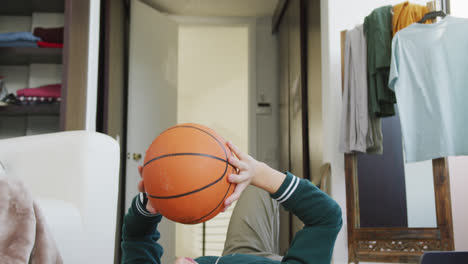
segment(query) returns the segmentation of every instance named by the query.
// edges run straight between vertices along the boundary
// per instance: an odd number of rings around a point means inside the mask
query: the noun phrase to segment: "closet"
[[[0,74],[3,78],[3,87],[9,95],[16,95],[16,99],[10,98],[6,105],[0,106],[0,138],[4,138],[53,132],[60,130],[60,97],[49,101],[40,97],[33,91],[32,96],[20,97],[18,90],[52,84],[62,84],[62,61],[63,59],[62,48],[49,48],[12,43],[0,48]],[[0,12],[0,33],[15,32],[33,32],[35,28],[55,28],[64,26],[64,0],[59,0],[43,2],[37,1],[8,1]]]
[[[4,39],[0,39],[0,107],[0,139],[22,136],[55,132],[63,130],[83,129],[85,117],[88,41],[89,1],[53,0],[46,1],[32,0],[18,0],[14,1],[3,1],[0,11],[0,34]],[[15,33],[22,32],[20,39],[5,39],[6,33]],[[21,90],[27,88],[41,88],[41,91],[31,89]]]

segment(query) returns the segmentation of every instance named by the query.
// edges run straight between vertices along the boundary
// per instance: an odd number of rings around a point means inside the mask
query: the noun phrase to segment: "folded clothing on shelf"
[[[38,40],[37,44],[39,47],[44,48],[63,48],[63,43],[55,43],[39,41]]]
[[[34,97],[55,98],[60,98],[61,96],[61,84],[49,84],[51,85],[46,85],[35,88],[27,88],[21,89],[16,92],[18,97]]]
[[[0,106],[4,106],[14,104],[18,104],[19,102],[15,94],[11,93],[9,94],[8,94],[0,100]]]
[[[25,105],[38,104],[44,104],[57,103],[61,101],[61,98],[49,97],[33,97],[31,96],[27,97],[23,96],[19,96],[16,101],[15,104]]]
[[[38,37],[34,35],[30,32],[10,32],[8,33],[0,33],[0,42],[6,42],[25,41],[34,42],[41,41],[41,38]]]
[[[45,97],[27,96],[29,97],[23,96],[16,96],[15,94],[11,93],[10,93],[1,100],[0,101],[0,107],[2,106],[15,105],[29,105],[42,104],[46,104],[59,103],[61,100],[61,98],[49,97]]]
[[[42,41],[52,43],[63,43],[63,41],[64,27],[50,28],[35,27],[33,31],[33,34],[38,37],[41,38]]]
[[[8,33],[0,33],[0,47],[37,47],[37,41],[38,41],[42,40],[40,38],[35,36],[30,32],[12,32]]]

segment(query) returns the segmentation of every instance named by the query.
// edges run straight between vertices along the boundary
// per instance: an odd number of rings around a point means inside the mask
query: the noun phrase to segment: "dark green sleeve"
[[[163,249],[161,245],[156,242],[160,239],[160,234],[157,230],[157,227],[162,218],[159,214],[155,215],[148,212],[138,196],[133,199],[132,204],[124,218],[124,221],[122,229],[122,241],[121,245],[122,249],[122,263],[130,263],[134,264],[139,263],[161,263],[161,257],[163,253]]]
[[[272,197],[282,204],[286,210],[290,211],[300,219],[305,225],[303,229],[296,233],[288,251],[284,257],[282,263],[301,264],[309,263],[326,264],[330,264],[336,238],[342,226],[342,220],[341,209],[335,201],[308,181],[287,173],[287,177],[279,189]]]

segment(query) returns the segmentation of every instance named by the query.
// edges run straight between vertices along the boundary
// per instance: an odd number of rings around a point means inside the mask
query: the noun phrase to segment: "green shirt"
[[[365,18],[364,25],[364,31],[367,43],[367,57],[368,95],[369,113],[374,116],[380,117],[393,116],[395,113],[394,105],[397,101],[394,92],[388,87],[388,83],[391,60],[392,32],[392,13],[391,15],[392,5],[376,8],[370,15]]]
[[[342,226],[341,210],[338,204],[326,194],[321,191],[307,180],[298,178],[287,172],[287,177],[276,193],[270,196],[283,205],[285,209],[296,215],[306,225],[295,236],[288,250],[281,263],[299,264],[312,263],[330,263],[336,237]],[[144,207],[140,200],[135,198],[130,209],[124,219],[122,240],[122,263],[159,263],[163,252],[162,247],[156,242],[160,237],[157,226],[162,216],[158,215],[154,216],[144,210],[138,210]],[[280,263],[263,257],[244,254],[231,254],[222,257],[212,256],[200,257],[195,260],[201,264],[241,264]]]

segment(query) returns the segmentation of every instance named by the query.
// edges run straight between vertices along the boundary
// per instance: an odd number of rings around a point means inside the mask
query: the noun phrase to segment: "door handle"
[[[142,155],[139,153],[133,153],[132,157],[133,155],[133,158],[134,161],[139,161],[141,159]]]

